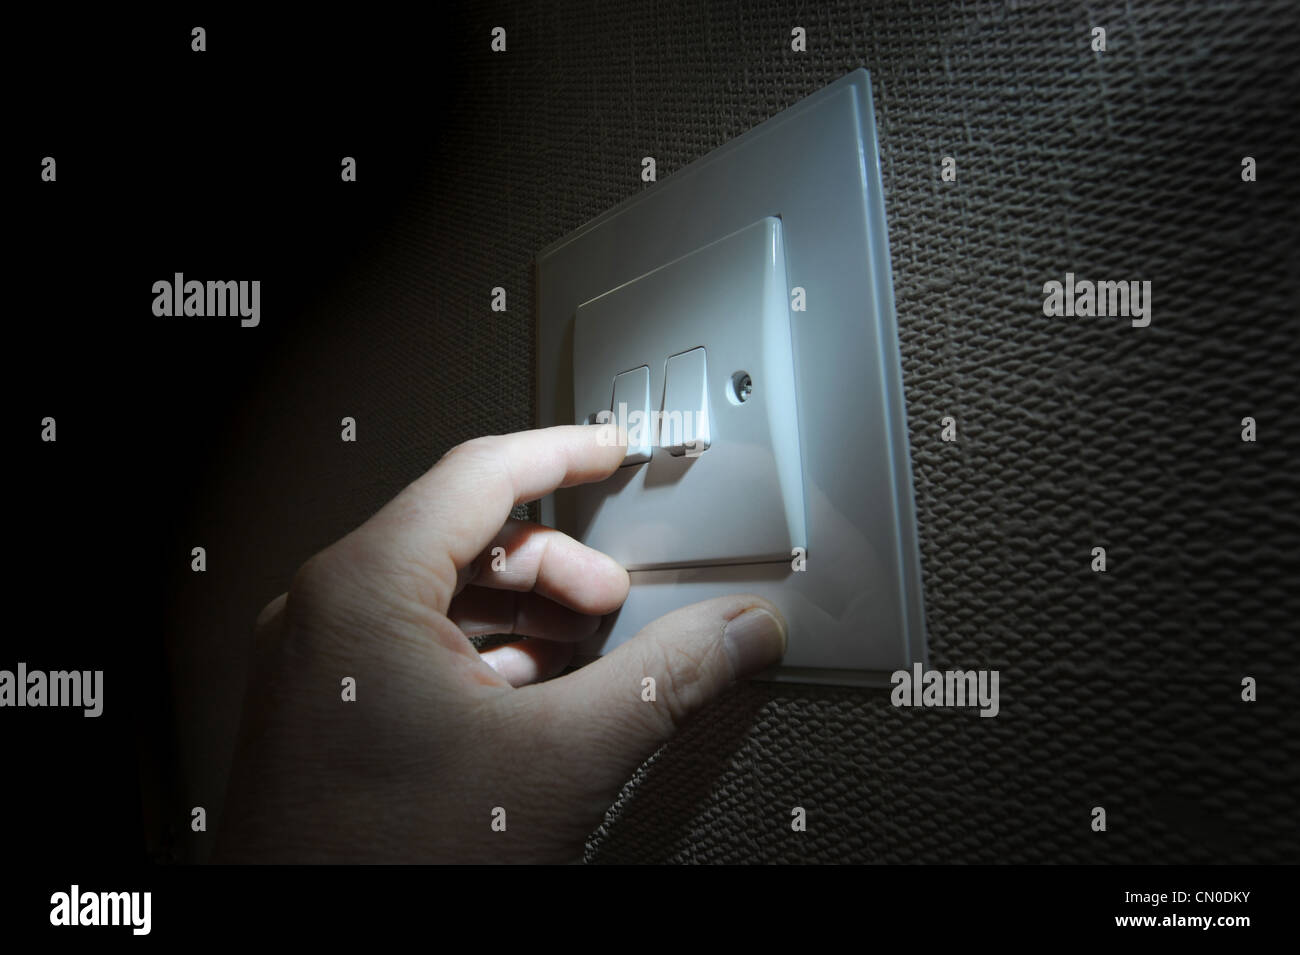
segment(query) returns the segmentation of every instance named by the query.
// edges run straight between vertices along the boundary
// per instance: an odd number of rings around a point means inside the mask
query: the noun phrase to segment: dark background
[[[11,851],[79,861],[202,861],[210,851],[243,690],[252,619],[307,556],[354,527],[457,441],[533,424],[532,254],[639,189],[640,157],[655,155],[661,179],[859,65],[872,70],[913,455],[932,667],[1000,669],[1002,713],[893,709],[882,691],[752,685],[735,691],[638,771],[586,849],[589,861],[1277,862],[1297,860],[1297,541],[1297,108],[1300,16],[1295,5],[988,3],[612,3],[447,7],[424,20],[359,13],[284,23],[212,13],[69,22],[53,15],[13,23],[10,149],[8,406],[13,416],[11,617],[0,667],[105,669],[106,712],[5,710],[3,803]],[[153,317],[151,284],[178,271],[197,279],[261,279],[262,323]],[[1043,317],[1041,284],[1065,275],[1153,282],[1153,323]],[[789,833],[789,806],[808,808],[809,832]],[[959,419],[960,444],[937,440],[945,414]],[[1110,573],[1088,571],[1094,545],[1108,547]],[[209,808],[209,833],[189,832],[193,805]],[[939,181],[941,156],[957,157],[959,182]],[[1258,444],[1239,441],[1242,416],[1259,420]],[[358,443],[338,441],[342,416],[358,419]],[[1239,702],[1244,675],[1259,680],[1259,703]],[[58,418],[58,443],[38,441],[43,416]],[[809,53],[788,50],[793,25],[807,28]],[[358,183],[339,181],[341,157],[357,157]],[[208,573],[189,572],[194,545],[208,548]],[[1090,832],[1092,806],[1107,807],[1109,832]],[[193,25],[207,27],[208,53],[189,51]],[[490,29],[507,28],[508,53],[490,53]],[[1090,51],[1090,27],[1107,28],[1108,53]],[[39,182],[44,155],[57,157],[58,183]],[[1240,181],[1243,155],[1258,159],[1259,182]],[[495,285],[507,288],[509,312],[489,311]]]

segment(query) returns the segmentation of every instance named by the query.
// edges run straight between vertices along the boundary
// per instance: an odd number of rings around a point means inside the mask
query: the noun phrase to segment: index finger
[[[459,571],[470,564],[496,536],[515,506],[541,498],[556,489],[607,478],[621,465],[626,449],[610,437],[613,430],[602,426],[570,425],[473,439],[453,448],[438,463],[399,494],[356,532],[392,557],[431,571],[436,605],[445,612],[454,593]]]

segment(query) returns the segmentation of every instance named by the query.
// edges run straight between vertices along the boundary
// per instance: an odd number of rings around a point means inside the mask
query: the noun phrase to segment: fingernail
[[[732,667],[733,680],[741,680],[759,673],[778,662],[784,654],[786,643],[784,624],[765,609],[752,608],[729,621],[724,630],[724,647]]]

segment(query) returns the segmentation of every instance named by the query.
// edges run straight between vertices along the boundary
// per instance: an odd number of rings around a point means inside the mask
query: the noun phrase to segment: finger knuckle
[[[682,728],[701,704],[706,694],[708,670],[706,654],[694,648],[676,644],[661,647],[660,662],[662,672],[660,698],[664,703],[663,710],[674,731]]]
[[[462,442],[449,449],[443,456],[443,460],[464,459],[479,459],[491,456],[494,446],[494,440],[489,436],[479,436]]]

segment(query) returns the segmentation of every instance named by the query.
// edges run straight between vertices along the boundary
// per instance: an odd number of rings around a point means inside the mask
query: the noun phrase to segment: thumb
[[[591,751],[608,753],[624,765],[616,767],[626,775],[647,758],[693,715],[736,682],[752,676],[779,662],[786,649],[787,626],[776,606],[756,595],[734,595],[696,603],[668,614],[647,625],[634,638],[593,663],[545,686],[563,697],[559,707],[575,717],[577,736],[592,745]]]

